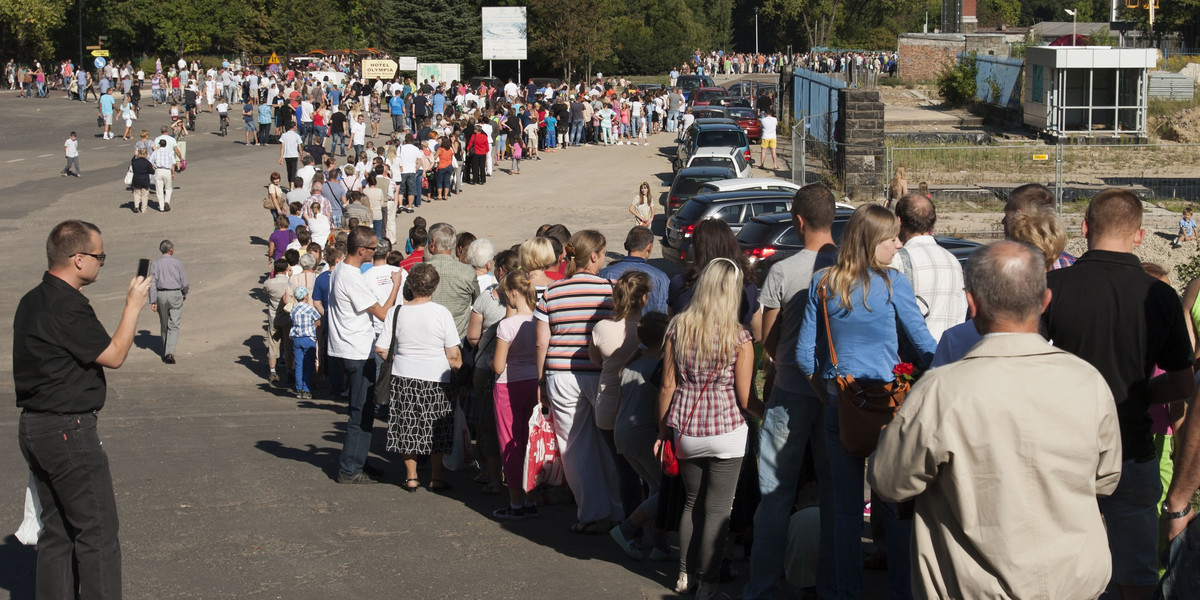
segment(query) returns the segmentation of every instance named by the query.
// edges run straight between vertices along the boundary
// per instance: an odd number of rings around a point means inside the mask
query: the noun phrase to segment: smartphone
[[[147,277],[149,272],[150,260],[148,259],[140,259],[138,263],[137,274],[138,277]]]

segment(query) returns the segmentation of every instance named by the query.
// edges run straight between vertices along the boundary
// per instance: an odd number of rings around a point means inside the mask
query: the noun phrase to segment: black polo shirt
[[[82,413],[101,409],[105,403],[106,383],[103,368],[93,362],[110,344],[111,339],[84,295],[61,279],[46,272],[41,283],[22,298],[15,313],[13,329],[13,372],[17,406],[31,411],[61,413]]]
[[[1143,460],[1155,455],[1150,428],[1148,382],[1155,366],[1169,372],[1191,368],[1192,354],[1180,300],[1173,288],[1143,272],[1138,257],[1129,253],[1093,250],[1082,255],[1073,266],[1048,273],[1047,281],[1053,297],[1042,317],[1043,331],[1055,346],[1071,352],[1093,365],[1106,379],[1116,402],[1125,459]]]

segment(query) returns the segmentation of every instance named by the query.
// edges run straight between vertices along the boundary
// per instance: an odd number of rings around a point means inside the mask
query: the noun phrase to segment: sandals
[[[607,521],[602,521],[582,522],[577,522],[569,528],[572,533],[586,535],[596,535],[607,532],[609,529]]]
[[[411,479],[406,479],[404,484],[402,487],[406,492],[413,493],[417,492],[420,488],[419,481],[418,479],[413,478]],[[417,485],[413,486],[408,485],[411,482],[417,482]]]
[[[441,480],[431,480],[427,488],[430,492],[441,492],[448,491],[453,488],[451,485]]]

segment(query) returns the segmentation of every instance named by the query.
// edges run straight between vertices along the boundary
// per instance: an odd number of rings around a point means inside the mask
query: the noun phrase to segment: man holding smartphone
[[[71,219],[54,227],[47,241],[48,270],[39,285],[22,297],[13,320],[13,373],[17,406],[22,409],[19,426],[19,445],[35,479],[42,506],[41,519],[44,526],[37,545],[36,591],[39,598],[85,598],[104,599],[121,598],[121,556],[118,535],[118,518],[111,474],[97,431],[97,415],[106,402],[105,368],[120,368],[128,354],[150,279],[135,276],[127,289],[124,309],[114,335],[110,338],[80,288],[95,282],[106,258],[99,228],[90,223]]]
[[[174,250],[173,243],[169,240],[163,240],[158,247],[162,256],[150,265],[149,274],[153,282],[149,290],[149,302],[152,310],[158,313],[160,321],[160,333],[163,343],[163,362],[167,364],[176,364],[174,354],[179,334],[179,327],[183,305],[189,292],[189,284],[185,269],[180,261],[173,256]]]

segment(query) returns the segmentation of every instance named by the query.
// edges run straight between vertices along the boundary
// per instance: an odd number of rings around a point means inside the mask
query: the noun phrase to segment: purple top
[[[274,243],[274,250],[273,259],[279,259],[283,257],[287,247],[295,237],[294,233],[287,229],[274,231],[269,238],[269,241]]]

